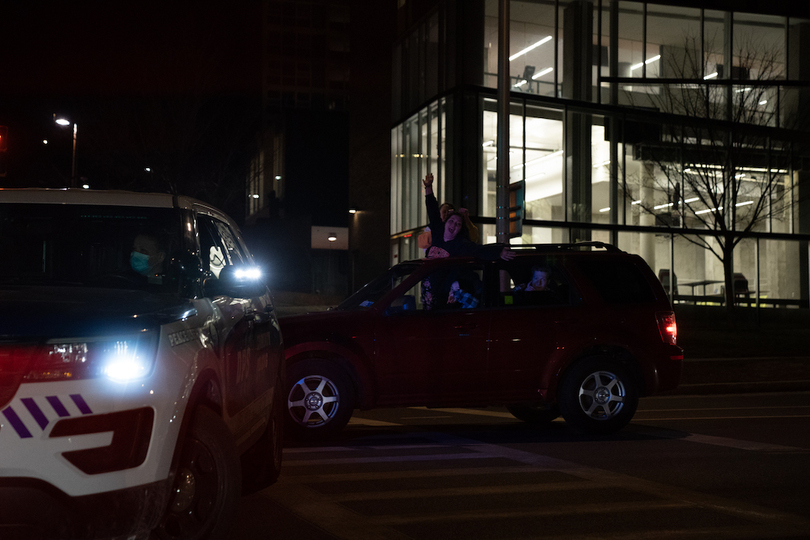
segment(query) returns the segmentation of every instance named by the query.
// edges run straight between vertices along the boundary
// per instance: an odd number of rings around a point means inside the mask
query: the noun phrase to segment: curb
[[[672,392],[677,395],[692,394],[696,395],[715,394],[735,394],[742,393],[810,391],[810,356],[769,357],[711,358],[685,359],[681,384]]]

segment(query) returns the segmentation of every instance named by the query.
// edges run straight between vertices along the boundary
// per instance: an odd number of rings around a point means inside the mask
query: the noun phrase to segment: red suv
[[[640,397],[676,388],[681,374],[683,351],[676,345],[677,327],[672,307],[658,279],[642,259],[599,241],[572,245],[538,245],[519,250],[513,261],[479,261],[468,257],[410,261],[395,266],[330,311],[281,318],[287,361],[287,417],[289,429],[301,438],[313,439],[333,434],[345,426],[355,408],[419,406],[477,406],[505,405],[516,418],[533,423],[548,422],[561,415],[576,430],[594,433],[617,432],[632,419]]]

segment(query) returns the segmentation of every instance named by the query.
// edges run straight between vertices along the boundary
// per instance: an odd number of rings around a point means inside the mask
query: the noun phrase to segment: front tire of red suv
[[[559,400],[560,411],[567,424],[577,431],[594,434],[606,434],[618,431],[629,423],[637,408],[639,396],[638,386],[626,368],[611,358],[607,357],[593,357],[578,362],[567,372],[560,387]]]
[[[354,392],[350,379],[345,370],[329,361],[317,359],[308,359],[294,364],[288,369],[287,380],[286,420],[289,433],[299,440],[313,440],[327,438],[336,434],[345,427],[352,415],[354,407]]]

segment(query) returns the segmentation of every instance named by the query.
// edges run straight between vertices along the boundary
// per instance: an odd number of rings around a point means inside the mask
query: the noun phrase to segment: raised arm
[[[437,200],[433,192],[433,187],[434,178],[432,173],[428,173],[423,180],[423,182],[425,189],[425,201],[428,218],[432,236],[435,238],[441,238],[444,227],[441,217]]]

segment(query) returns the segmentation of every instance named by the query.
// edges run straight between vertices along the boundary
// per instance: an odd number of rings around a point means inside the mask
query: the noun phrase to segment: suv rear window
[[[606,303],[618,304],[650,303],[655,301],[655,294],[640,269],[631,261],[612,258],[608,260],[595,260],[597,259],[579,261],[577,265],[590,281]]]

